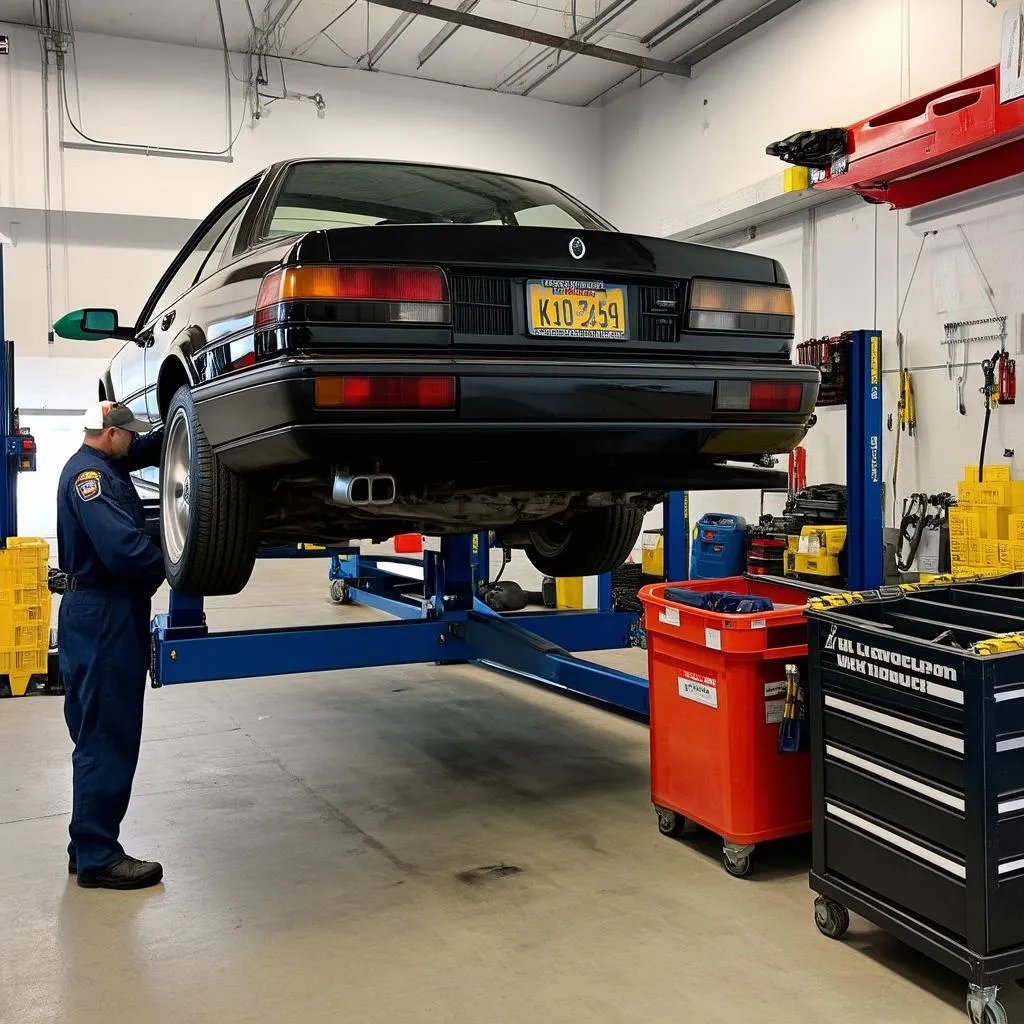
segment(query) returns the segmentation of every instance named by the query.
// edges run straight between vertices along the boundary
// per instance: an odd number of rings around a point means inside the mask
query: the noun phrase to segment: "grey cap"
[[[150,430],[152,425],[148,422],[138,419],[128,407],[120,404],[106,401],[94,405],[87,409],[83,423],[84,430],[100,430],[111,427],[117,427],[124,430],[142,434]]]

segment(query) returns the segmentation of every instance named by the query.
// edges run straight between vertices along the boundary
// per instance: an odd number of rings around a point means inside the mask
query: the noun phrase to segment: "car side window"
[[[220,245],[228,243],[228,235],[233,235],[231,228],[236,227],[251,196],[246,194],[228,207],[196,243],[161,292],[152,307],[151,317],[162,312],[195,284],[198,279],[216,269],[219,256],[214,258],[213,253]]]
[[[247,201],[247,199],[232,207],[234,214],[233,219],[226,225],[219,238],[209,251],[205,260],[200,268],[194,283],[203,281],[218,270],[225,262],[225,257],[229,255],[233,247],[240,225]]]

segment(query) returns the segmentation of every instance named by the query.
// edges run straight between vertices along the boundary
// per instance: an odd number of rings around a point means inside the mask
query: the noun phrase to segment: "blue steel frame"
[[[424,663],[475,661],[645,717],[649,713],[647,679],[578,659],[572,653],[633,647],[640,622],[637,613],[612,610],[612,575],[599,577],[599,608],[594,611],[497,614],[478,598],[479,587],[488,580],[490,544],[486,533],[442,538],[439,551],[426,551],[422,560],[398,557],[367,557],[352,549],[303,549],[294,557],[330,556],[330,581],[344,581],[349,600],[392,614],[396,621],[329,626],[209,633],[202,600],[171,593],[168,613],[153,618],[153,686],[209,680]],[[673,493],[665,504],[665,568],[670,578],[685,579],[689,530],[686,495]],[[388,569],[387,564],[414,567],[418,571],[408,575]],[[293,557],[288,548],[260,553],[267,557]]]
[[[879,588],[884,582],[884,502],[882,478],[882,352],[880,331],[861,330],[852,333],[849,364],[850,380],[847,407],[847,497],[848,515],[847,548],[847,584],[850,591]]]

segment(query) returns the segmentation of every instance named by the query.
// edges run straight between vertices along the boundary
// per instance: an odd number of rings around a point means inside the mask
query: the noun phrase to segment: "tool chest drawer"
[[[830,595],[812,600],[807,612],[814,842],[811,888],[858,911],[981,984],[1024,975],[1024,577],[1014,574],[994,579],[924,587],[914,586],[856,595]]]

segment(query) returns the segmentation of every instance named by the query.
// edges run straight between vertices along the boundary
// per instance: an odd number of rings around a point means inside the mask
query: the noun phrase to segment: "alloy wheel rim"
[[[161,489],[163,545],[171,561],[177,564],[183,554],[189,527],[191,498],[190,490],[191,442],[189,427],[184,410],[179,409],[172,420],[165,443],[164,468],[161,481]]]

